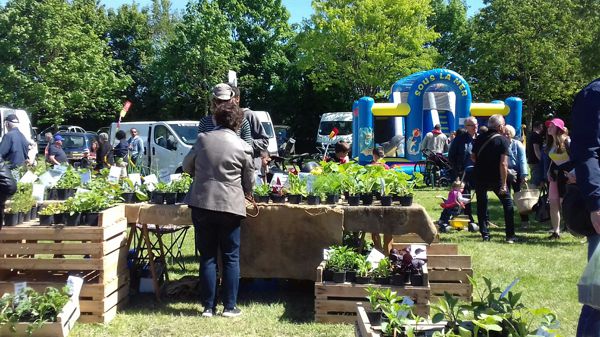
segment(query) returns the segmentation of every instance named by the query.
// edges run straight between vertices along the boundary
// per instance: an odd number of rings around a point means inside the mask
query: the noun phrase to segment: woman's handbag
[[[530,189],[526,183],[525,188],[518,192],[514,192],[514,201],[519,213],[524,215],[532,212],[534,207],[539,200],[540,192],[538,189]]]
[[[570,233],[585,236],[589,236],[597,234],[590,219],[590,213],[586,207],[586,201],[584,196],[576,184],[566,184],[566,192],[562,202],[562,213],[567,227]]]
[[[600,311],[600,249],[596,249],[596,250],[590,259],[578,284],[578,294],[579,302],[590,306]]]
[[[550,206],[548,196],[548,187],[543,187],[540,192],[540,195],[537,202],[534,207],[535,212],[535,220],[538,222],[545,222],[550,220]]]
[[[16,193],[17,187],[17,182],[13,176],[11,171],[6,162],[0,160],[0,198],[5,200]]]

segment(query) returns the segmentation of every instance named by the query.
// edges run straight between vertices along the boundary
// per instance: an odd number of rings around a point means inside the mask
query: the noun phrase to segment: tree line
[[[574,93],[600,74],[600,0],[488,0],[479,12],[469,18],[464,0],[312,0],[313,15],[299,24],[288,24],[289,13],[279,0],[190,0],[183,11],[173,11],[169,0],[153,0],[151,6],[143,7],[134,3],[114,9],[105,7],[95,0],[9,0],[0,9],[0,105],[27,109],[38,125],[73,123],[92,129],[113,122],[126,99],[133,103],[125,120],[180,119],[197,119],[208,113],[210,90],[213,85],[227,80],[228,69],[237,71],[243,106],[270,111],[275,123],[289,124],[300,142],[312,146],[320,114],[329,111],[349,111],[354,100],[366,95],[384,99],[395,81],[414,72],[439,67],[455,70],[470,83],[475,101],[484,102],[516,95],[524,100],[525,122],[549,114],[568,116]]]

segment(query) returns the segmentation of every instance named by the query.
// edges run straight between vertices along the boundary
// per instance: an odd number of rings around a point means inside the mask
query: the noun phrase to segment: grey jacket
[[[209,132],[199,134],[195,144],[183,161],[184,172],[188,173],[195,179],[185,200],[186,204],[195,207],[215,211],[230,213],[246,217],[245,194],[251,194],[254,182],[254,169],[252,161],[252,150],[250,146],[237,136],[235,132],[224,128],[219,128]]]

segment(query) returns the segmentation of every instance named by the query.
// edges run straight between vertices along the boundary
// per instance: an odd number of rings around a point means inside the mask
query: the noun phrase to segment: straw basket
[[[526,184],[526,188],[518,192],[514,192],[514,202],[520,214],[527,214],[532,212],[534,206],[538,201],[540,193],[538,189],[529,189]]]

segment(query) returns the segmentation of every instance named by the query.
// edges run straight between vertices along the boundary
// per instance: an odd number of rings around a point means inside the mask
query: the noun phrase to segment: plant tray
[[[413,310],[414,313],[422,317],[429,317],[429,312],[430,288],[428,283],[427,272],[427,265],[424,266],[424,286],[399,286],[372,284],[338,283],[323,281],[322,273],[325,265],[325,260],[317,267],[317,282],[315,282],[315,321],[321,323],[353,323],[356,319],[356,302],[367,301],[367,287],[374,287],[389,288],[401,295],[410,297],[415,303]],[[368,308],[370,304],[365,304]]]
[[[0,326],[0,336],[29,337],[66,337],[74,326],[80,315],[80,308],[71,299],[65,306],[57,318],[57,322],[48,323],[44,323],[42,327],[36,330],[30,335],[27,334],[28,323],[20,323],[16,324],[16,332],[11,332],[8,325]]]
[[[380,326],[374,326],[370,323],[367,315],[365,306],[359,301],[356,305],[356,309],[357,313],[355,325],[355,337],[381,337],[381,331]],[[447,322],[433,323],[420,322],[420,323],[416,325],[416,328],[418,336],[430,336],[436,331],[440,331],[446,326]]]

